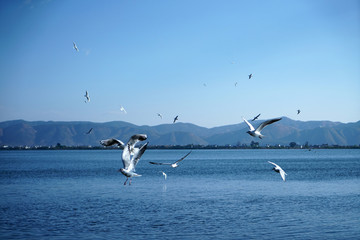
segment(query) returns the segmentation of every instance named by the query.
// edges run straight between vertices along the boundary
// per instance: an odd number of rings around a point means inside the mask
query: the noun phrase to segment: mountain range
[[[99,141],[103,139],[112,138],[116,138],[125,142],[129,139],[131,135],[138,133],[143,133],[147,134],[150,145],[164,145],[168,146],[175,145],[186,145],[190,144],[199,145],[240,145],[245,144],[249,145],[252,141],[259,142],[260,146],[271,145],[289,145],[290,142],[294,142],[300,145],[307,143],[310,145],[319,145],[324,144],[346,146],[360,145],[360,121],[353,123],[346,123],[326,121],[296,121],[283,116],[282,120],[264,128],[262,132],[265,136],[263,139],[255,139],[247,134],[248,128],[246,124],[242,123],[211,128],[207,128],[188,123],[163,124],[155,126],[138,126],[127,122],[117,121],[101,123],[71,121],[73,122],[47,121],[32,121],[16,120],[0,122],[0,145],[5,146],[54,146],[59,143],[66,146],[100,146]],[[255,129],[263,120],[258,120],[253,122]],[[87,134],[91,128],[91,132]]]

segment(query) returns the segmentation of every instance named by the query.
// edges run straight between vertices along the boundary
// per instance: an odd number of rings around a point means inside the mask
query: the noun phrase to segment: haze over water
[[[137,171],[142,177],[134,178],[131,186],[124,186],[125,177],[117,171],[121,166],[121,150],[39,151],[0,151],[0,187],[2,194],[0,201],[0,239],[160,239],[272,239],[280,237],[284,239],[355,239],[360,237],[360,150],[343,150],[195,150],[175,169],[164,166],[149,165],[148,161],[165,162],[173,162],[186,154],[189,150],[147,150],[137,166]],[[271,166],[267,161],[277,162],[287,173],[287,181],[283,182],[279,174],[273,171]],[[165,181],[160,171],[164,171],[169,175]]]

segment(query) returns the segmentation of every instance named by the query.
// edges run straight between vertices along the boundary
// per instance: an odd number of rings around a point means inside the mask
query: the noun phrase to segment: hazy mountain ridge
[[[343,146],[348,145],[360,145],[360,121],[353,123],[345,123],[326,121],[298,121],[284,117],[281,121],[273,124],[265,128],[262,132],[266,137],[263,139],[256,139],[250,136],[246,132],[248,129],[245,123],[236,124],[210,128],[201,127],[190,123],[163,124],[154,126],[138,126],[127,122],[117,121],[103,123],[85,122],[28,121],[20,120],[8,121],[0,123],[0,145],[17,146],[53,146],[58,143],[68,146],[100,146],[99,141],[108,138],[117,138],[125,142],[135,133],[146,133],[149,141],[151,145],[186,145],[190,144],[199,145],[230,145],[245,144],[249,145],[253,141],[259,142],[262,146],[268,144],[273,145],[278,144],[287,145],[291,142],[295,142],[299,144],[304,144],[307,142],[312,145],[320,144],[339,145]],[[252,121],[255,128],[264,120]],[[92,127],[93,129],[90,134],[86,134]]]

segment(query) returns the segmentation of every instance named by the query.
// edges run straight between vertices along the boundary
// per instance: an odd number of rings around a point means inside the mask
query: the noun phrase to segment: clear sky
[[[18,1],[6,0],[0,2],[0,121],[19,119],[53,121],[91,121],[96,122],[125,121],[140,125],[155,125],[172,122],[174,116],[179,115],[179,121],[210,127],[241,123],[243,117],[250,119],[261,112],[260,120],[283,116],[302,121],[315,120],[326,120],[346,122],[360,121],[360,1],[356,0],[251,0],[224,0],[109,0],[105,1],[95,0],[32,0]],[[85,91],[89,92],[91,101],[85,104]],[[78,45],[79,53],[73,47],[73,41]],[[127,114],[120,111],[121,105],[126,109]],[[157,113],[162,113],[163,119],[158,118]],[[248,79],[250,72],[254,76]],[[302,112],[297,115],[297,108]]]

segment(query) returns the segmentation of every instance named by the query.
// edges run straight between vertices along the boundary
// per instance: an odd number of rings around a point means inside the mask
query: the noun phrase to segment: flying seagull
[[[86,99],[85,103],[86,102],[90,102],[90,97],[88,92],[87,90],[84,96]]]
[[[120,111],[125,113],[126,115],[127,113],[124,107],[122,105],[120,108]]]
[[[250,135],[254,137],[259,137],[261,139],[265,136],[261,134],[261,130],[268,125],[269,125],[282,119],[283,118],[279,118],[268,120],[262,123],[255,129],[247,120],[243,118],[243,119],[248,126],[250,130],[246,132]]]
[[[173,123],[175,123],[178,119],[178,115],[174,118]]]
[[[178,163],[186,158],[192,151],[191,151],[188,153],[180,159],[173,163],[163,163],[149,162],[150,164],[161,165],[169,165],[173,168],[175,168],[179,166]]]
[[[235,82],[235,86],[236,88],[238,83],[236,82]]]
[[[297,114],[301,114],[299,113],[301,112],[299,108],[297,111]]]
[[[93,128],[92,128],[85,134],[90,134],[92,132]]]
[[[157,113],[158,116],[162,119],[163,118],[162,115],[163,114]]]
[[[282,177],[283,181],[287,181],[285,179],[286,174],[287,175],[283,169],[278,165],[270,161],[268,161],[269,163],[274,165],[275,167],[273,169],[275,172],[280,173],[281,177]]]
[[[256,121],[254,120],[258,119],[258,117],[262,114],[259,114],[253,118],[252,121]]]
[[[252,78],[252,74],[248,75],[249,79],[250,79]]]
[[[167,177],[167,174],[165,172],[161,171],[160,171],[163,175],[166,181]]]
[[[119,147],[123,147],[126,145],[123,142],[117,139],[113,138],[110,139],[102,140],[101,139],[100,144],[107,147],[110,146],[117,144]]]
[[[73,46],[76,51],[79,52],[79,50],[75,42],[73,42]]]
[[[140,141],[143,141],[147,139],[147,135],[143,134],[137,134],[132,136],[126,145],[123,150],[122,156],[123,168],[118,169],[120,172],[127,177],[126,181],[124,183],[125,186],[127,182],[130,177],[129,185],[131,185],[131,181],[132,177],[139,177],[142,175],[137,174],[135,170],[135,168],[138,162],[145,151],[147,147],[148,143],[146,143],[142,146],[139,148],[135,148],[136,143]],[[132,152],[134,153],[132,156]]]

